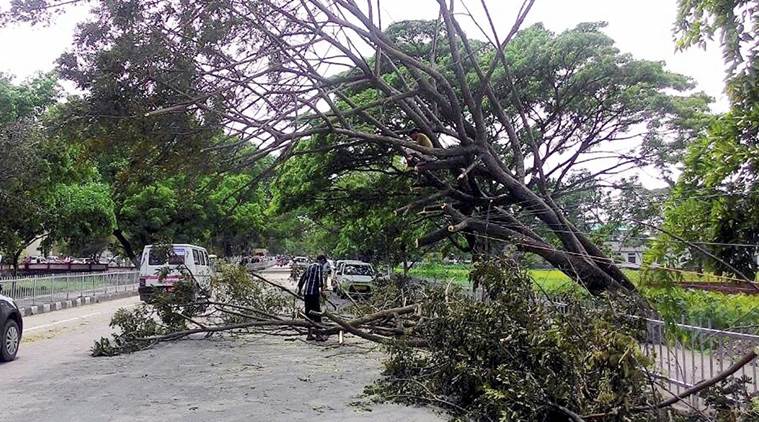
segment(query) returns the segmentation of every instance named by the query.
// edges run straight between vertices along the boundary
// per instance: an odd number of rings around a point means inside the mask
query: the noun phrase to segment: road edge
[[[134,290],[88,296],[79,297],[75,299],[54,302],[37,305],[31,305],[19,309],[23,317],[73,308],[113,300],[136,296],[138,293],[136,289]]]

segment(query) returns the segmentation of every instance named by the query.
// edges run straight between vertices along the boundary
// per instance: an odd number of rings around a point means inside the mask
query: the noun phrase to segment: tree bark
[[[139,260],[138,260],[131,244],[120,229],[116,228],[113,232],[114,235],[120,243],[125,253],[130,260],[134,266],[139,268],[140,264]]]
[[[23,249],[18,249],[13,255],[13,263],[12,261],[13,269],[13,275],[15,278],[18,274],[18,264],[19,258],[21,254],[23,251]]]

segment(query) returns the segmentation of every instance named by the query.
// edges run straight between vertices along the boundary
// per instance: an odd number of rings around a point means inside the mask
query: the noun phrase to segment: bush
[[[191,282],[176,283],[174,291],[157,295],[151,304],[143,304],[131,311],[121,308],[115,313],[110,322],[109,326],[116,330],[110,338],[104,337],[96,341],[91,350],[92,356],[113,356],[125,353],[129,353],[147,348],[156,342],[155,338],[186,329],[187,318],[192,318],[200,312],[203,308],[194,302],[194,288]]]
[[[618,318],[625,301],[589,309],[570,302],[566,313],[560,313],[534,295],[532,278],[512,261],[498,260],[475,265],[471,276],[486,292],[485,300],[478,300],[458,288],[432,284],[420,297],[422,317],[414,332],[430,344],[427,349],[411,349],[401,342],[389,347],[390,358],[385,362],[384,378],[367,390],[381,399],[409,403],[432,403],[448,409],[457,417],[468,420],[567,420],[566,408],[579,414],[610,412],[610,419],[635,418],[628,411],[634,407],[649,404],[654,397],[646,372],[649,364],[631,333],[641,329],[638,322]],[[650,416],[638,415],[640,420],[647,420]]]

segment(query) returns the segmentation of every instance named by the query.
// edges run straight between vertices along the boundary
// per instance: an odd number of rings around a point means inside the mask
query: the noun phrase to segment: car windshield
[[[343,270],[343,274],[348,275],[360,275],[369,276],[373,275],[373,271],[371,266],[367,265],[360,265],[346,264]]]
[[[172,248],[167,255],[166,249],[151,249],[149,252],[149,265],[163,265],[167,264],[172,265],[180,265],[185,263],[186,250],[182,248]]]

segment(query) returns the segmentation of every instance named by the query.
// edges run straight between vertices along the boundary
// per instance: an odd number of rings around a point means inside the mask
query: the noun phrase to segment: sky
[[[673,29],[676,13],[676,0],[537,0],[523,26],[541,22],[548,29],[558,32],[571,28],[582,22],[604,21],[609,24],[605,30],[616,42],[619,49],[641,59],[664,61],[669,70],[689,76],[697,83],[696,90],[703,91],[715,99],[712,110],[720,113],[728,109],[728,101],[724,93],[725,67],[718,44],[712,42],[705,50],[695,47],[678,53],[675,48]],[[77,23],[86,17],[89,6],[79,6],[57,17],[51,26],[31,26],[27,24],[18,24],[0,29],[0,71],[22,80],[39,72],[53,70],[56,57],[70,48]],[[383,27],[397,20],[413,19],[437,19],[437,3],[433,0],[380,0]],[[522,0],[485,0],[495,21],[502,23],[499,27],[501,39],[508,32]],[[646,186],[653,187],[665,186],[652,169],[643,168],[636,172]],[[480,23],[486,22],[479,0],[465,0]],[[479,32],[476,25],[462,17],[461,24],[470,35],[476,36]],[[0,10],[7,9],[10,0],[0,0]],[[72,89],[70,84],[64,84],[65,89]]]
[[[550,30],[559,31],[570,28],[581,22],[605,21],[609,24],[605,31],[617,42],[618,48],[639,58],[665,61],[670,70],[690,76],[696,81],[698,88],[716,99],[714,111],[726,111],[728,103],[724,93],[724,65],[717,45],[710,45],[706,51],[694,47],[684,52],[675,52],[672,29],[676,14],[676,0],[537,0],[525,24],[541,22]],[[64,15],[57,17],[52,25],[45,27],[19,24],[0,29],[0,72],[15,75],[19,81],[40,71],[53,70],[56,58],[70,47],[77,23],[85,17],[88,7],[76,7]],[[431,0],[381,0],[384,25],[403,19],[433,19],[437,16],[435,2]],[[497,21],[510,23],[502,29],[507,32],[521,0],[485,0]],[[482,10],[478,1],[469,1],[475,14]],[[464,22],[465,29],[472,34],[477,32],[475,25]],[[0,10],[7,9],[11,0],[0,0]]]

